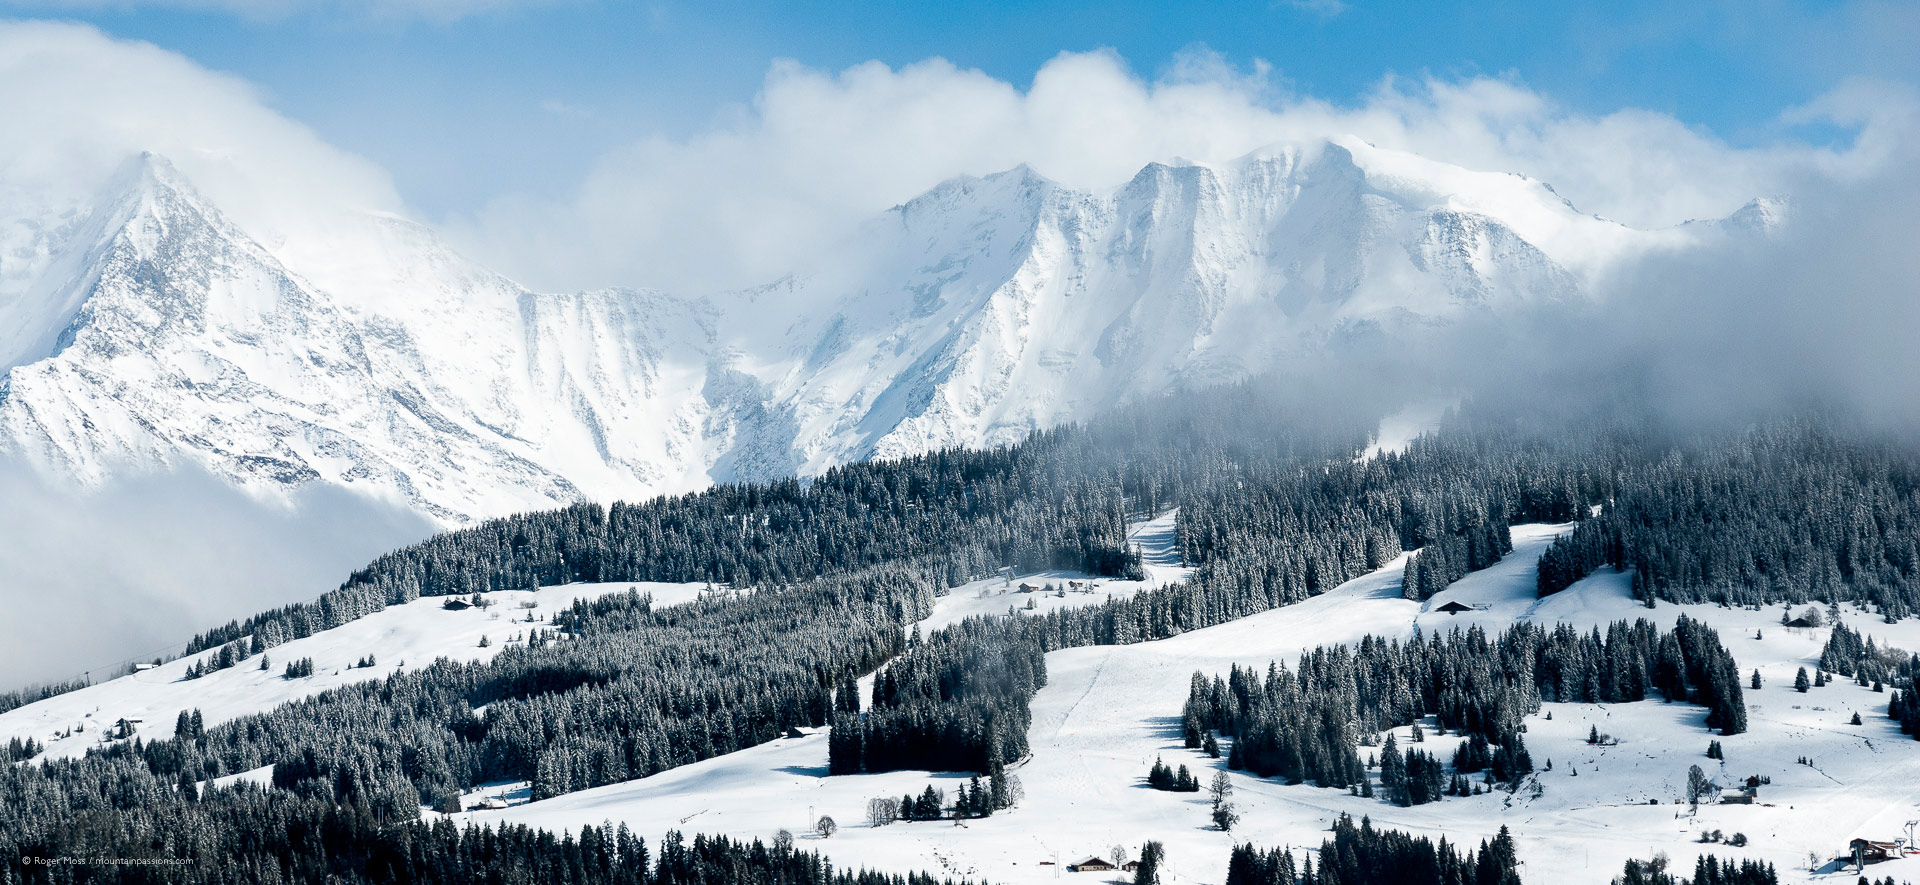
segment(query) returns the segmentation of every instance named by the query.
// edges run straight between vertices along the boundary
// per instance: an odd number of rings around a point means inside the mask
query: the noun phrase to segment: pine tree
[[[1164,860],[1164,846],[1159,841],[1149,841],[1144,843],[1137,858],[1137,865],[1132,885],[1160,885],[1159,869]]]
[[[1168,791],[1176,788],[1175,778],[1172,771],[1160,758],[1156,757],[1147,777],[1147,783],[1152,789]]]
[[[1388,801],[1404,806],[1413,804],[1410,797],[1408,787],[1408,771],[1405,759],[1399,751],[1395,737],[1389,733],[1380,755],[1380,780]]]
[[[1475,879],[1477,885],[1520,885],[1521,880],[1517,871],[1518,863],[1516,846],[1507,826],[1503,825],[1491,841],[1483,843],[1478,855]]]

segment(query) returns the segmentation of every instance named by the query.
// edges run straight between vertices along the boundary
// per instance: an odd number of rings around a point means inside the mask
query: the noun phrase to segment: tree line
[[[95,882],[160,883],[179,885],[303,882],[438,885],[485,883],[551,883],[555,885],[700,885],[757,882],[797,885],[966,885],[924,874],[897,875],[865,870],[837,869],[816,853],[796,849],[789,836],[771,843],[669,832],[656,846],[622,826],[586,826],[575,833],[538,830],[521,825],[457,826],[448,819],[385,822],[364,803],[338,803],[242,783],[212,792],[206,799],[173,807],[153,806],[90,815],[15,846],[17,851],[0,870],[0,885],[64,885]],[[24,864],[20,858],[115,858],[121,864]],[[185,858],[187,864],[139,864]]]
[[[1127,518],[1172,506],[1195,484],[1225,468],[1263,469],[1350,452],[1364,444],[1371,419],[1362,408],[1321,408],[1296,395],[1278,395],[1270,383],[1249,382],[1186,395],[1147,399],[1080,425],[1040,431],[1018,444],[982,450],[947,449],[918,456],[837,466],[812,479],[716,485],[704,491],[607,506],[589,503],[489,520],[381,556],[313,603],[286,606],[200,634],[186,648],[189,655],[250,635],[274,646],[422,596],[457,595],[585,581],[704,581],[742,586],[793,583],[874,566],[913,564],[947,587],[1011,565],[1024,570],[1075,569],[1103,575],[1136,576],[1139,565],[1124,543]]]
[[[1668,859],[1663,855],[1648,860],[1630,859],[1625,862],[1622,875],[1613,879],[1614,885],[1778,885],[1777,870],[1770,864],[1748,859],[1723,861],[1715,855],[1703,854],[1697,858],[1693,878],[1683,878],[1670,871]]]
[[[1547,550],[1541,561],[1538,589],[1542,597],[1563,589],[1603,565],[1632,570],[1634,591],[1641,599],[1738,605],[1854,601],[1873,606],[1889,621],[1912,615],[1920,605],[1920,450],[1808,417],[1764,423],[1748,431],[1689,440],[1661,452],[1647,451],[1613,471],[1613,491],[1598,518],[1586,521]]]
[[[1638,701],[1657,689],[1671,702],[1692,702],[1708,707],[1707,724],[1731,735],[1745,729],[1745,710],[1736,667],[1712,630],[1683,616],[1673,630],[1662,633],[1649,621],[1615,622],[1603,637],[1597,630],[1584,634],[1563,623],[1550,630],[1524,622],[1491,639],[1479,627],[1400,642],[1367,635],[1356,645],[1321,646],[1302,654],[1295,669],[1274,661],[1264,675],[1235,665],[1225,678],[1195,672],[1181,717],[1186,746],[1199,747],[1207,733],[1233,738],[1228,767],[1333,788],[1372,789],[1357,748],[1380,732],[1433,716],[1439,727],[1486,741],[1464,745],[1455,762],[1512,779],[1533,769],[1524,749],[1522,717],[1537,712],[1543,699],[1607,703]],[[1436,799],[1448,791],[1439,761],[1410,747],[1402,757],[1395,746],[1380,756],[1382,779],[1392,801],[1409,804]]]
[[[791,727],[826,725],[832,712],[832,687],[848,673],[869,671],[899,649],[905,620],[923,616],[932,593],[915,574],[882,569],[847,577],[658,609],[641,594],[620,594],[567,613],[571,639],[509,645],[488,662],[458,664],[446,661],[297,700],[268,711],[212,726],[192,720],[171,739],[121,741],[76,759],[0,768],[0,845],[30,844],[87,816],[179,807],[192,799],[181,786],[272,764],[274,790],[323,802],[366,807],[378,821],[398,823],[419,817],[421,806],[457,811],[460,794],[488,781],[529,780],[540,797],[626,780],[773,740]]]
[[[1333,826],[1331,837],[1323,841],[1318,851],[1319,867],[1315,869],[1311,854],[1305,854],[1297,863],[1290,849],[1261,850],[1250,844],[1237,845],[1230,854],[1224,885],[1520,885],[1516,844],[1505,825],[1493,838],[1481,841],[1477,851],[1461,849],[1444,838],[1437,842],[1400,831],[1376,829],[1365,816],[1356,826],[1350,815],[1342,814]]]

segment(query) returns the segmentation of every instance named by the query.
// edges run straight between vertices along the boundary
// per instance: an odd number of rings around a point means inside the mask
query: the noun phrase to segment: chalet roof
[[[1472,611],[1475,609],[1472,606],[1461,602],[1457,600],[1454,600],[1438,607],[1438,611],[1453,613]]]

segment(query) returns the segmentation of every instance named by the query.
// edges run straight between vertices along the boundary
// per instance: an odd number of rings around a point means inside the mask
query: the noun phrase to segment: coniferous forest
[[[1778,881],[1777,871],[1771,865],[1751,860],[1722,860],[1710,853],[1698,856],[1692,878],[1678,876],[1669,871],[1667,858],[1663,857],[1646,860],[1630,859],[1625,863],[1622,875],[1614,879],[1615,885],[1775,885]],[[1860,881],[1869,881],[1863,876]]]
[[[1912,449],[1839,433],[1818,421],[1796,420],[1765,426],[1712,445],[1708,440],[1677,447],[1646,463],[1624,464],[1612,474],[1613,496],[1597,518],[1586,521],[1544,554],[1538,575],[1541,596],[1557,592],[1602,565],[1632,570],[1634,591],[1645,599],[1742,605],[1807,601],[1868,603],[1892,621],[1920,611],[1920,461]]]
[[[146,808],[84,818],[86,826],[129,831],[110,855],[131,862],[115,868],[20,865],[21,881],[108,881],[214,883],[304,882],[457,885],[485,882],[572,885],[696,885],[758,882],[803,885],[967,885],[926,875],[837,870],[817,853],[795,849],[789,840],[770,845],[702,835],[687,838],[674,831],[654,845],[622,826],[583,827],[578,833],[553,833],[521,826],[457,827],[449,821],[387,821],[360,804],[344,805],[248,786],[211,801],[174,808]],[[26,847],[26,856],[40,858],[83,857],[98,839],[58,833],[51,840]],[[184,866],[166,862],[187,858]]]
[[[1344,813],[1335,821],[1331,836],[1319,848],[1320,867],[1314,868],[1311,854],[1303,854],[1297,865],[1292,850],[1281,849],[1260,850],[1250,844],[1236,846],[1230,854],[1225,885],[1456,885],[1520,885],[1516,845],[1504,825],[1493,839],[1481,841],[1478,851],[1463,851],[1443,839],[1439,842],[1397,831],[1376,829],[1366,817],[1357,825]]]
[[[282,838],[279,828],[324,835],[342,813],[406,845],[423,808],[451,808],[459,793],[490,780],[529,780],[542,797],[643,776],[778,738],[788,727],[832,725],[832,771],[970,770],[992,779],[1027,753],[1028,700],[1044,684],[1049,650],[1160,639],[1301,601],[1419,548],[1407,567],[1407,592],[1425,598],[1509,552],[1508,526],[1525,522],[1578,522],[1541,565],[1541,591],[1558,591],[1599,567],[1631,568],[1643,596],[1740,604],[1858,600],[1898,618],[1920,603],[1920,461],[1899,447],[1815,418],[1782,419],[1715,434],[1674,432],[1642,417],[1523,419],[1475,403],[1405,451],[1358,458],[1377,414],[1302,407],[1253,384],[1136,404],[1085,425],[1043,432],[1018,445],[850,465],[807,481],[725,485],[691,495],[518,515],[436,537],[377,559],[317,602],[278,609],[204,633],[191,646],[200,669],[255,665],[275,646],[421,596],[463,595],[574,581],[714,581],[723,590],[693,604],[658,609],[638,593],[576,606],[528,641],[479,664],[435,663],[169,738],[124,740],[75,760],[0,766],[0,856],[38,853],[223,857]],[[1745,728],[1739,673],[1710,629],[1684,620],[1672,631],[1618,623],[1601,635],[1527,627],[1494,638],[1468,634],[1318,651],[1297,669],[1196,681],[1188,712],[1196,727],[1232,735],[1242,768],[1335,786],[1355,782],[1351,738],[1426,714],[1485,741],[1483,765],[1523,771],[1518,719],[1544,699],[1633,700],[1651,693],[1704,707],[1706,726],[1732,734]],[[1028,617],[973,619],[923,637],[910,627],[946,589],[1001,569],[1071,568],[1113,577],[1139,574],[1127,523],[1178,506],[1177,545],[1194,578],[1093,606]],[[303,843],[277,856],[279,877],[308,878],[307,853],[345,880],[375,877],[350,856]],[[1833,654],[1911,696],[1912,663],[1844,642]],[[274,764],[272,788],[193,788],[196,782]],[[6,867],[0,881],[66,881],[77,872]],[[1332,715],[1326,699],[1342,693],[1360,705],[1358,718]],[[158,868],[117,872],[128,881],[183,881]],[[1460,668],[1473,691],[1433,678],[1440,666]],[[851,686],[869,672],[877,677],[867,698]],[[527,844],[560,846],[559,835],[538,834]]]
[[[1182,718],[1186,744],[1196,748],[1210,731],[1233,738],[1228,765],[1251,773],[1338,788],[1357,786],[1368,778],[1357,747],[1381,731],[1432,715],[1440,728],[1472,737],[1453,761],[1456,776],[1489,771],[1497,782],[1511,782],[1534,769],[1522,736],[1522,717],[1537,712],[1543,700],[1616,703],[1642,700],[1656,692],[1670,702],[1694,702],[1708,709],[1704,724],[1730,735],[1745,731],[1746,715],[1737,667],[1712,630],[1683,616],[1674,630],[1663,633],[1646,620],[1583,634],[1565,625],[1549,630],[1524,622],[1491,639],[1477,628],[1401,642],[1368,637],[1356,646],[1321,647],[1304,654],[1293,670],[1275,661],[1264,675],[1235,667],[1226,678],[1194,673]],[[1436,759],[1409,747],[1402,758],[1391,736],[1378,759],[1387,801],[1420,805],[1449,793],[1447,774]]]

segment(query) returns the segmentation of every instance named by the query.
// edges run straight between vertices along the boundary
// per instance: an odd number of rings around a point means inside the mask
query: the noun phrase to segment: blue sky
[[[256,84],[268,105],[388,170],[408,202],[428,215],[472,211],[500,193],[554,194],[576,185],[582,169],[611,148],[654,134],[680,139],[725,122],[756,96],[775,58],[830,72],[873,59],[897,67],[937,56],[1024,88],[1046,61],[1062,52],[1112,48],[1144,79],[1161,77],[1195,46],[1206,46],[1241,72],[1267,64],[1275,92],[1357,104],[1388,75],[1508,78],[1574,112],[1600,115],[1631,107],[1665,114],[1734,146],[1843,139],[1846,131],[1785,127],[1779,115],[1859,75],[1912,84],[1920,70],[1914,3],[1568,3],[1489,0],[1465,3],[1208,3],[1181,7],[1151,3],[670,3],[482,0],[471,10],[460,0],[280,0],[271,13],[236,13],[211,0],[43,6],[15,0],[13,14],[83,20],[117,37],[145,40]]]

